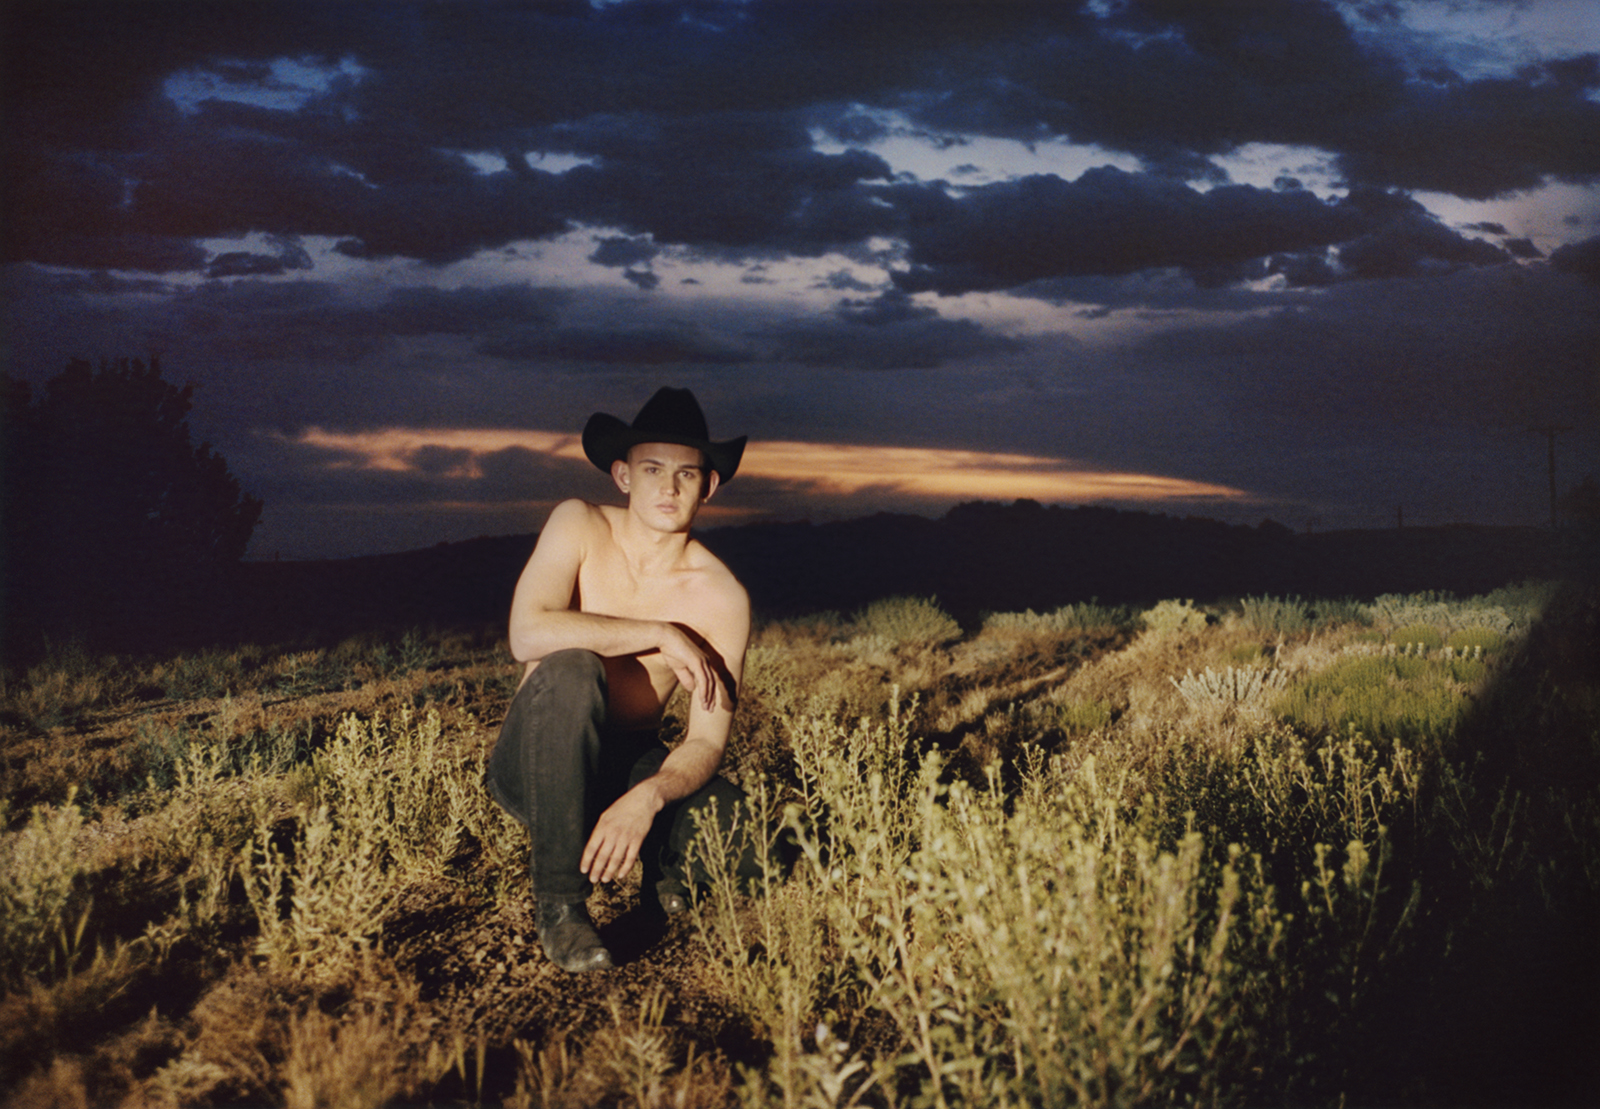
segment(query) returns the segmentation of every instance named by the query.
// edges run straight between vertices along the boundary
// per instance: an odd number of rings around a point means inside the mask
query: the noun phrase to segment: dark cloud
[[[441,334],[472,335],[505,328],[554,324],[560,307],[571,300],[571,294],[565,290],[530,286],[525,283],[483,287],[469,286],[447,290],[424,285],[395,289],[383,304],[369,312],[385,329],[397,334]]]
[[[12,259],[25,259],[43,264],[88,269],[108,269],[159,274],[172,274],[197,271],[205,264],[208,252],[200,245],[183,237],[129,232],[96,236],[67,232],[41,243],[39,249],[27,255],[15,254]]]
[[[1582,411],[1600,413],[1600,383],[1593,374],[1593,352],[1600,349],[1600,315],[1594,290],[1555,270],[1502,267],[1463,270],[1428,281],[1380,280],[1345,284],[1318,294],[1315,311],[1287,309],[1254,317],[1228,328],[1190,327],[1170,330],[1141,344],[1144,350],[1194,381],[1228,387],[1242,427],[1279,427],[1291,434],[1387,436],[1429,427],[1520,427],[1562,419]]]
[[[1338,5],[1320,0],[1238,6],[1159,0],[1104,9],[1086,4],[910,5],[883,0],[766,1],[738,5],[545,3],[540,5],[310,4],[10,5],[7,21],[6,257],[64,265],[256,277],[295,269],[295,261],[231,252],[208,261],[193,240],[248,233],[332,237],[352,259],[410,258],[436,265],[585,224],[618,228],[631,238],[602,240],[592,259],[648,287],[646,241],[734,252],[820,254],[880,235],[907,234],[936,269],[928,287],[988,287],[997,279],[1175,264],[1205,268],[1329,242],[1328,213],[1296,197],[1274,207],[1245,193],[1184,202],[1182,181],[1222,182],[1212,159],[1248,142],[1313,145],[1332,152],[1351,183],[1496,196],[1553,178],[1589,181],[1600,175],[1600,65],[1591,55],[1555,60],[1495,79],[1440,81],[1409,74],[1403,60],[1354,35]],[[1089,176],[1038,199],[1118,219],[1157,216],[1158,242],[1090,243],[1066,269],[986,258],[980,243],[959,259],[960,232],[937,236],[926,223],[945,214],[931,196],[892,187],[887,165],[858,148],[828,155],[813,149],[810,127],[851,145],[883,138],[888,127],[871,109],[897,109],[935,137],[1069,138],[1139,155],[1150,177],[1114,185]],[[260,103],[206,99],[186,114],[164,96],[165,82],[186,73],[259,88]],[[324,87],[288,88],[267,65],[285,56],[331,67]],[[1044,215],[1023,199],[994,192],[966,206],[973,220]],[[522,157],[528,151],[579,155],[590,161],[563,174],[541,173]],[[499,152],[508,168],[486,174],[458,152]],[[1044,193],[1046,185],[989,186]]]
[[[627,267],[649,262],[657,256],[659,249],[647,237],[631,238],[619,236],[611,236],[598,239],[596,250],[588,256],[590,261],[609,267]]]
[[[447,475],[465,470],[471,467],[473,452],[465,448],[452,448],[436,445],[425,445],[409,452],[406,457],[406,462],[422,473],[430,476]]]
[[[1593,282],[1600,282],[1600,236],[1557,248],[1550,254],[1550,265],[1557,270],[1581,276]]]
[[[817,283],[816,287],[840,291],[863,292],[871,292],[877,290],[877,286],[861,280],[847,270],[838,270],[829,274]]]
[[[1010,288],[1049,278],[1130,273],[1179,266],[1200,278],[1241,279],[1259,272],[1242,264],[1280,254],[1298,254],[1343,243],[1347,271],[1358,276],[1387,276],[1435,262],[1444,265],[1488,264],[1506,259],[1505,252],[1447,229],[1410,198],[1369,189],[1355,190],[1346,199],[1326,202],[1303,190],[1263,190],[1248,186],[1224,186],[1202,192],[1179,183],[1102,166],[1069,183],[1048,175],[976,188],[954,197],[933,186],[903,186],[898,193],[908,211],[909,268],[894,275],[901,289],[947,293]]]
[[[1450,86],[1412,85],[1403,99],[1365,118],[1359,131],[1353,127],[1329,146],[1339,151],[1339,166],[1352,180],[1406,188],[1440,191],[1472,199],[1487,199],[1538,186],[1548,178],[1570,181],[1593,181],[1600,172],[1600,105],[1590,97],[1600,85],[1591,56],[1569,67],[1548,66],[1525,71],[1512,78],[1486,79]]]
[[[1026,348],[1023,343],[989,331],[970,320],[942,320],[934,310],[914,305],[904,293],[895,289],[872,301],[842,300],[837,309],[838,323],[822,320],[774,330],[775,359],[819,367],[841,367],[870,370],[931,369],[963,359],[1014,354]]]
[[[532,328],[502,333],[479,344],[477,352],[502,359],[533,362],[576,362],[652,366],[686,363],[728,364],[749,361],[752,355],[744,349],[689,328],[636,329]]]
[[[1481,240],[1463,238],[1430,216],[1411,214],[1387,223],[1373,232],[1341,245],[1338,254],[1340,264],[1347,272],[1361,278],[1380,278],[1414,276],[1437,270],[1473,265],[1491,265],[1508,260],[1508,252]]]
[[[852,323],[878,327],[890,326],[912,322],[923,322],[938,318],[937,310],[927,306],[916,305],[903,290],[892,289],[877,297],[865,300],[844,299],[839,302],[838,313],[840,317]]]
[[[655,241],[730,251],[780,251],[812,256],[892,229],[894,221],[862,183],[888,180],[892,174],[882,158],[857,150],[832,155],[814,151],[811,137],[798,115],[725,111],[687,117],[596,117],[564,127],[553,137],[565,151],[598,159],[563,174],[559,196],[572,219],[653,235]]]
[[[271,243],[276,249],[275,253],[265,254],[242,251],[223,252],[214,257],[207,267],[206,276],[212,278],[251,276],[280,276],[293,270],[306,270],[314,268],[312,258],[297,239],[285,237],[271,237]]]

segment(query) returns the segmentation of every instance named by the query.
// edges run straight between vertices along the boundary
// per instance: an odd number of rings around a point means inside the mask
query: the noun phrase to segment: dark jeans
[[[530,873],[534,895],[541,903],[584,901],[593,886],[579,868],[582,852],[601,813],[628,789],[657,772],[668,752],[655,730],[623,731],[607,726],[608,688],[603,660],[591,651],[563,650],[546,657],[515,695],[490,758],[485,781],[489,792],[503,808],[531,830]],[[726,831],[737,818],[742,828],[747,822],[743,791],[721,777],[714,777],[696,793],[661,810],[641,850],[645,892],[688,894],[688,882],[705,885],[711,878],[697,862],[693,874],[686,870],[685,851],[696,831],[696,814],[708,810],[714,799],[718,824]],[[740,834],[737,874],[747,880],[760,874],[749,836]]]

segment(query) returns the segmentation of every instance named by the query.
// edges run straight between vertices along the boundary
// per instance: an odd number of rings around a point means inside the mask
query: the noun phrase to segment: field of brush
[[[965,629],[925,597],[758,627],[725,771],[751,799],[735,837],[702,836],[699,861],[726,875],[738,834],[756,837],[767,876],[745,888],[724,877],[663,925],[638,912],[638,872],[590,902],[619,969],[565,976],[539,952],[525,870],[526,835],[481,789],[482,767],[518,677],[497,630],[424,632],[323,646],[251,647],[166,658],[92,657],[66,648],[0,684],[0,1097],[15,1105],[961,1106],[1579,1103],[1594,1091],[1600,880],[1600,599],[1586,590],[1529,584],[1466,600],[1429,594],[1341,602],[1259,597],[1199,606],[1173,599],[1143,612],[1079,604],[1051,612],[996,613]]]

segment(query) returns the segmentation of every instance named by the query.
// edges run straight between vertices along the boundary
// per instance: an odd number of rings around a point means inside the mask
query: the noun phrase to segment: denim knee
[[[536,811],[540,790],[549,787],[552,774],[565,792],[575,788],[580,799],[598,754],[598,741],[607,710],[608,691],[603,660],[593,652],[571,648],[548,655],[514,696],[488,762],[485,783],[496,802],[531,829],[537,822]]]
[[[595,652],[579,648],[570,648],[554,652],[540,661],[535,673],[548,683],[564,685],[569,682],[575,685],[590,682],[600,682],[603,688],[606,676],[603,659]]]

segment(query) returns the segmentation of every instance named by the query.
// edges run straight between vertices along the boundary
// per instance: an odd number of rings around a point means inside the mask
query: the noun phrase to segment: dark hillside
[[[1020,500],[1012,504],[975,503],[958,506],[938,521],[892,514],[834,524],[767,524],[709,531],[702,538],[747,584],[758,612],[776,617],[826,609],[850,610],[874,599],[893,594],[933,595],[964,621],[984,611],[1042,610],[1095,598],[1104,603],[1150,603],[1165,598],[1209,599],[1250,594],[1371,597],[1382,593],[1439,590],[1465,595],[1482,593],[1512,581],[1568,575],[1578,570],[1578,553],[1571,537],[1533,528],[1445,527],[1298,535],[1269,520],[1255,527],[1100,508],[1054,508]]]
[[[338,560],[245,563],[241,568],[241,584],[234,618],[241,640],[280,641],[302,638],[338,638],[358,632],[504,622],[515,583],[536,539],[535,534],[480,538],[403,553]]]
[[[828,610],[846,612],[891,595],[932,595],[965,622],[987,611],[1044,610],[1093,598],[1106,604],[1146,604],[1165,598],[1209,599],[1248,595],[1339,597],[1436,590],[1471,596],[1517,580],[1571,575],[1580,563],[1573,537],[1536,528],[1450,527],[1298,534],[1268,520],[1256,527],[1103,508],[1060,508],[1020,502],[962,504],[938,520],[890,513],[835,523],[764,523],[705,531],[701,538],[747,584],[758,617],[781,617]],[[219,636],[277,640],[425,626],[504,622],[516,577],[537,538],[534,534],[475,539],[401,554],[322,562],[245,564],[235,610],[219,614]]]

